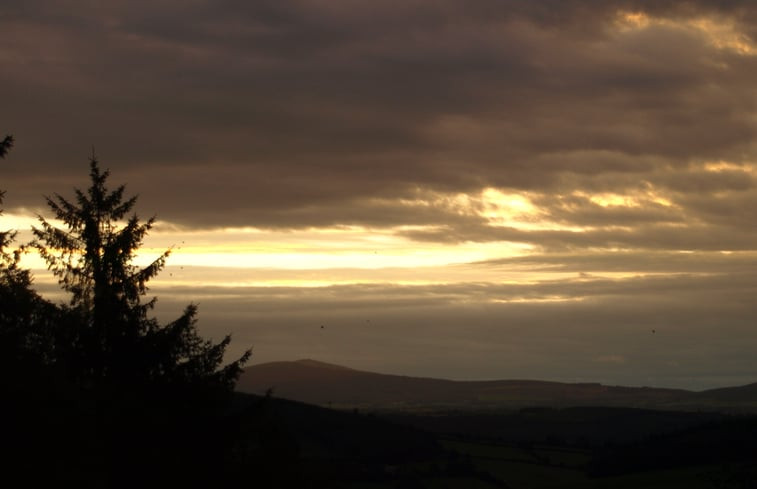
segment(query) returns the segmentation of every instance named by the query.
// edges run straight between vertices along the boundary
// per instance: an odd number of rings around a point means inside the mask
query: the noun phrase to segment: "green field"
[[[475,425],[467,415],[434,415],[431,420],[439,450],[417,460],[397,464],[387,463],[373,477],[339,486],[347,488],[446,489],[506,488],[511,489],[684,489],[740,489],[757,487],[757,466],[754,462],[757,451],[757,431],[754,418],[719,416],[606,408],[529,410],[473,418]],[[507,437],[505,428],[531,418],[540,429],[523,438],[524,431],[514,430]],[[429,416],[402,418],[417,425],[429,420]],[[479,424],[492,428],[488,435],[482,435]],[[607,432],[608,420],[619,426]]]
[[[411,468],[405,467],[404,472],[397,477],[382,483],[377,482],[352,485],[348,487],[358,489],[408,488],[421,489],[491,489],[495,488],[524,489],[572,489],[576,488],[595,489],[717,489],[754,487],[749,485],[754,473],[744,465],[718,464],[662,470],[652,470],[607,477],[591,476],[588,470],[593,457],[591,451],[548,446],[520,447],[514,445],[444,439],[441,444],[452,453],[456,453],[467,466],[462,469],[468,474],[456,474],[442,463],[431,469],[426,465],[417,465]]]
[[[566,449],[560,447],[540,446],[525,448],[504,444],[496,444],[481,442],[464,442],[444,440],[445,447],[470,456],[476,469],[487,472],[513,489],[545,489],[568,488],[607,489],[640,488],[715,488],[722,469],[716,466],[650,471],[610,477],[593,477],[588,474],[588,467],[592,459],[592,452],[588,450]]]

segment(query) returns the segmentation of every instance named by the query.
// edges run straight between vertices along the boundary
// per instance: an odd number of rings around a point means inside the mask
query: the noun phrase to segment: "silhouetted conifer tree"
[[[40,216],[41,228],[34,228],[36,247],[64,289],[71,293],[70,311],[76,319],[76,329],[71,338],[69,357],[73,370],[85,380],[92,381],[94,385],[105,384],[138,387],[198,388],[230,391],[250,355],[250,350],[237,360],[222,367],[224,351],[231,340],[229,336],[217,343],[202,339],[195,328],[197,307],[191,303],[179,318],[164,326],[148,314],[155,306],[156,298],[143,301],[148,289],[147,284],[163,267],[171,250],[166,251],[143,269],[133,265],[132,261],[146,234],[153,227],[154,217],[142,223],[133,210],[137,197],[124,198],[125,185],[109,191],[106,184],[110,172],[101,170],[94,155],[90,162],[91,186],[84,192],[75,188],[75,201],[70,201],[57,194],[46,201],[54,214],[67,227],[59,229]]]
[[[0,391],[5,398],[2,450],[14,455],[6,460],[9,472],[24,478],[29,487],[68,481],[80,487],[227,487],[233,482],[225,468],[240,442],[235,435],[240,421],[228,415],[230,394],[250,351],[231,363],[222,364],[230,336],[217,343],[203,339],[196,329],[197,306],[189,304],[179,318],[165,325],[150,315],[157,299],[146,298],[148,282],[160,272],[171,250],[164,252],[145,268],[134,266],[133,259],[155,219],[142,222],[133,211],[137,197],[124,197],[125,187],[107,188],[108,171],[101,171],[94,156],[90,162],[90,187],[85,191],[76,190],[72,201],[57,195],[46,201],[63,226],[59,228],[40,216],[40,228],[33,228],[34,245],[71,298],[67,305],[56,305],[42,298],[32,288],[32,275],[18,264],[24,248],[6,251],[16,233],[11,231],[0,233]],[[10,136],[0,141],[0,157],[4,157],[14,141]]]
[[[71,390],[55,364],[55,334],[62,319],[59,308],[33,291],[31,273],[19,266],[23,247],[7,250],[17,234],[13,230],[0,232],[0,392],[3,414],[0,450],[4,455],[2,464],[4,480],[12,480],[14,475],[29,479],[29,474],[35,474],[34,480],[26,483],[33,485],[45,477],[37,474],[58,473],[54,471],[45,472],[40,470],[42,465],[49,469],[48,461],[57,460],[68,467],[76,466],[67,456],[60,441],[68,438],[67,429],[76,425],[77,415],[72,416],[70,407],[78,396]],[[5,158],[14,140],[8,135],[0,143],[0,158]],[[0,204],[4,194],[0,190]]]
[[[32,282],[31,273],[18,265],[23,248],[18,248],[12,251],[6,249],[13,242],[16,235],[15,230],[0,231],[0,361],[3,365],[0,369],[17,375],[21,361],[27,368],[31,363],[45,364],[52,360],[53,341],[50,333],[52,325],[57,319],[57,310],[54,305],[43,299],[31,288]],[[9,134],[0,143],[0,159],[4,159],[13,144],[14,140]],[[0,190],[0,205],[4,196],[4,191]]]

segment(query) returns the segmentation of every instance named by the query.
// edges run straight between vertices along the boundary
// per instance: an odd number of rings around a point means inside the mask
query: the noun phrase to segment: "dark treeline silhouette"
[[[157,298],[147,298],[148,282],[163,268],[170,249],[143,269],[131,263],[155,219],[142,222],[133,211],[137,197],[124,197],[125,187],[107,188],[108,171],[102,171],[93,155],[90,164],[90,186],[70,200],[56,194],[46,202],[63,226],[59,228],[40,216],[40,226],[33,228],[34,240],[10,251],[14,231],[0,233],[0,376],[6,409],[3,453],[14,454],[3,461],[4,477],[19,476],[26,486],[67,482],[83,487],[222,486],[236,484],[228,475],[242,472],[234,464],[254,469],[249,460],[263,451],[261,438],[249,432],[265,415],[265,401],[241,402],[234,398],[234,385],[251,352],[247,351],[239,359],[223,365],[228,336],[216,344],[201,337],[196,328],[197,307],[190,303],[178,318],[164,325],[150,315]],[[20,266],[20,256],[29,249],[37,249],[70,297],[68,304],[55,304],[34,291],[31,273]],[[10,135],[0,142],[0,155],[5,158],[14,141]]]
[[[34,240],[11,249],[16,234],[11,230],[0,234],[0,390],[4,404],[2,450],[7,456],[0,461],[0,483],[16,479],[29,488],[63,484],[93,488],[136,487],[208,487],[323,488],[344,487],[345,480],[393,481],[396,477],[385,469],[426,457],[438,457],[441,449],[432,436],[355,413],[342,413],[276,399],[235,392],[234,388],[251,351],[224,365],[224,354],[231,338],[216,342],[201,338],[196,327],[197,306],[189,304],[177,319],[162,325],[152,314],[157,298],[148,296],[148,282],[161,271],[171,250],[166,251],[145,267],[134,266],[133,259],[155,220],[141,221],[134,212],[136,197],[126,197],[124,185],[108,188],[109,171],[102,171],[93,154],[89,166],[90,186],[68,198],[56,194],[45,199],[56,221],[41,218],[32,231]],[[27,251],[37,251],[69,296],[67,303],[53,303],[35,292],[31,273],[21,267],[20,258]],[[13,137],[3,139],[0,156],[5,157],[13,144]]]

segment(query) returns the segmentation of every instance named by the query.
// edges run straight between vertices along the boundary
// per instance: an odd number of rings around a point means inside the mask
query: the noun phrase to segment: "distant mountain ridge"
[[[639,387],[607,386],[596,383],[567,383],[527,380],[460,381],[382,374],[357,370],[337,365],[307,359],[266,363],[247,367],[237,385],[237,391],[261,394],[272,388],[274,396],[323,406],[342,408],[365,408],[399,410],[457,409],[470,410],[535,407],[607,406],[664,409],[730,411],[757,411],[757,384],[695,392],[679,389]]]

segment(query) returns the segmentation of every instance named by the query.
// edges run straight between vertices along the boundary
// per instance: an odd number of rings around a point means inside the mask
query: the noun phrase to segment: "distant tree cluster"
[[[228,411],[234,386],[251,351],[231,363],[223,364],[229,336],[217,343],[201,338],[196,327],[197,306],[189,304],[178,318],[164,325],[151,315],[157,298],[147,298],[148,282],[160,272],[171,250],[166,251],[145,268],[134,266],[133,259],[155,219],[142,222],[134,212],[136,197],[125,197],[125,186],[108,189],[109,171],[102,171],[94,154],[90,161],[90,187],[85,191],[76,189],[73,200],[56,195],[46,201],[62,228],[41,217],[39,227],[33,228],[34,241],[9,250],[16,234],[12,231],[0,232],[0,381],[11,411],[3,444],[16,457],[8,460],[8,467],[34,478],[74,482],[85,487],[148,486],[155,484],[195,486],[208,478],[216,479],[222,440],[229,440]],[[34,291],[31,273],[20,266],[20,256],[29,249],[38,251],[70,297],[68,304],[55,304]],[[10,135],[0,141],[0,158],[5,158],[14,142]],[[24,484],[34,487],[39,480]]]

